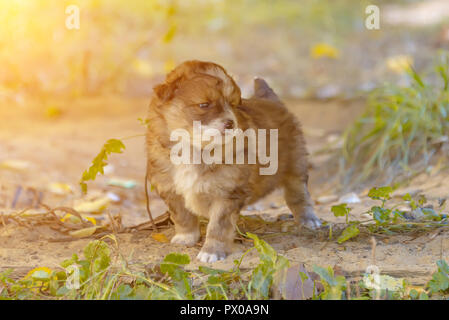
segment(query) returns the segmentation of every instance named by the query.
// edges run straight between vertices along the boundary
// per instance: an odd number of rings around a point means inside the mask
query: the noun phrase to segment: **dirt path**
[[[143,134],[144,128],[138,124],[137,118],[146,116],[147,99],[123,100],[103,97],[99,99],[86,99],[69,103],[55,100],[52,104],[62,111],[58,118],[47,117],[40,105],[23,107],[13,105],[9,107],[2,105],[0,111],[0,163],[6,160],[22,160],[22,168],[0,168],[0,214],[13,212],[27,206],[27,193],[21,195],[15,209],[10,208],[18,186],[24,189],[30,187],[42,192],[42,201],[51,207],[75,205],[82,198],[77,183],[82,173],[107,139],[128,137]],[[278,250],[292,261],[305,263],[309,267],[314,265],[329,266],[339,265],[348,275],[356,277],[366,270],[367,266],[375,262],[383,273],[408,278],[412,283],[421,284],[427,281],[434,270],[436,260],[448,256],[448,231],[425,235],[414,239],[413,236],[377,237],[377,247],[373,261],[370,237],[361,235],[354,241],[349,241],[341,245],[328,240],[328,232],[324,230],[314,234],[306,230],[298,234],[290,220],[281,220],[271,224],[263,223],[246,218],[240,225],[243,230],[259,234]],[[54,241],[62,234],[45,226],[39,226],[32,229],[10,223],[2,226],[0,222],[0,270],[11,267],[22,273],[34,267],[41,266],[55,267],[74,253],[81,254],[83,247],[92,239],[82,239],[70,241]],[[125,140],[126,150],[124,154],[111,156],[112,170],[89,185],[90,196],[112,192],[120,197],[120,201],[111,205],[108,210],[113,214],[121,213],[124,226],[130,226],[146,221],[143,186],[144,162],[143,135]],[[292,101],[287,104],[302,121],[310,152],[314,152],[333,139],[360,111],[360,102],[336,102]],[[131,265],[142,266],[161,259],[167,253],[175,251],[187,253],[193,259],[199,251],[200,245],[188,249],[154,240],[151,236],[151,231],[118,234],[120,250],[128,258]],[[439,172],[417,177],[409,188],[413,192],[424,192],[432,203],[436,203],[440,199],[449,197],[447,174]],[[321,156],[312,156],[311,185],[312,196],[315,201],[329,195],[334,196],[321,169],[325,158]],[[268,215],[290,214],[279,194],[274,194],[250,210],[245,215],[263,214]],[[219,262],[214,266],[227,269],[250,245],[249,241],[236,242],[235,252],[224,261]],[[334,200],[323,204],[316,203],[316,210],[319,217],[330,222],[344,222],[331,214],[330,207],[338,202]],[[352,218],[364,219],[362,213],[374,203],[363,192],[359,194],[362,202],[353,205]],[[112,177],[126,178],[138,182],[134,189],[124,189],[106,185],[106,180]],[[65,183],[73,187],[73,192],[59,196],[49,191],[49,185],[54,182]],[[254,251],[244,260],[243,267],[257,264],[257,256]],[[175,231],[171,228],[163,231],[169,240]],[[104,215],[96,215],[97,220],[106,219]],[[153,205],[160,205],[153,195]],[[199,265],[196,261],[191,264],[192,269]]]

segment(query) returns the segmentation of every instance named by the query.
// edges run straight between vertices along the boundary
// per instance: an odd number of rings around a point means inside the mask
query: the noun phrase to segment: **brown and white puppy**
[[[315,216],[307,186],[307,155],[305,143],[299,123],[262,79],[255,79],[255,96],[249,99],[242,99],[239,87],[221,66],[210,62],[188,61],[180,65],[167,75],[165,82],[155,87],[149,110],[147,140],[147,149],[149,181],[169,207],[171,217],[175,224],[175,235],[170,242],[192,247],[200,238],[198,217],[205,217],[209,219],[205,241],[197,258],[205,263],[223,259],[232,251],[235,223],[242,208],[258,200],[278,188],[283,188],[286,202],[298,222],[312,228],[320,227],[320,220]],[[171,138],[171,133],[178,129],[182,129],[189,133],[193,134],[195,121],[201,121],[202,128],[218,130],[222,134],[227,129],[241,129],[240,134],[246,130],[277,129],[277,149],[278,155],[276,171],[263,175],[260,169],[265,167],[258,158],[256,163],[231,164],[227,163],[174,163],[170,155],[175,143]],[[203,140],[199,144],[190,139],[192,149],[205,149]],[[275,150],[269,147],[273,140],[267,138],[269,151]],[[248,140],[246,140],[243,151],[248,151]],[[237,147],[231,158],[236,159]],[[223,146],[223,159],[227,152]]]

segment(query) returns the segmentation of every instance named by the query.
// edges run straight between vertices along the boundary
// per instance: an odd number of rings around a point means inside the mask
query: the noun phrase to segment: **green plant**
[[[360,230],[357,226],[358,222],[356,221],[350,221],[349,218],[349,214],[351,210],[351,208],[347,207],[347,203],[344,203],[339,205],[335,205],[331,207],[331,210],[336,217],[343,216],[345,216],[346,220],[346,224],[350,225],[344,229],[342,233],[338,238],[337,241],[338,243],[342,243],[350,239],[355,237],[359,234]]]
[[[80,181],[80,185],[84,193],[88,192],[87,191],[87,186],[86,181],[90,180],[94,180],[99,173],[104,174],[104,168],[107,164],[108,156],[112,153],[122,153],[123,149],[125,149],[125,146],[122,141],[115,139],[111,139],[106,142],[97,156],[93,160],[91,165],[88,169],[83,172],[82,177]]]
[[[325,268],[314,266],[314,271],[320,276],[322,285],[324,286],[324,289],[320,296],[323,300],[340,300],[345,298],[346,282],[345,277],[340,275],[335,277],[334,272],[332,267]]]
[[[428,282],[428,287],[431,293],[448,293],[449,291],[449,267],[447,263],[443,260],[439,260],[438,262],[437,260],[438,271],[434,273],[433,272],[432,279]]]
[[[392,206],[387,206],[387,202],[391,199],[391,195],[393,191],[392,187],[387,186],[383,187],[373,188],[369,190],[368,195],[371,199],[381,201],[380,205],[373,206],[365,213],[370,215],[373,219],[362,222],[354,220],[349,220],[349,214],[352,209],[345,203],[332,206],[331,210],[336,217],[345,216],[347,226],[337,239],[338,243],[342,243],[357,236],[362,228],[370,233],[384,233],[391,234],[394,232],[406,231],[419,228],[428,229],[446,225],[446,220],[433,209],[425,206],[427,199],[422,195],[418,195],[416,199],[407,194],[403,198],[404,203],[409,206],[410,210],[409,215],[414,213],[420,217],[419,219],[413,218],[407,218],[407,212],[397,209],[402,203]]]
[[[270,288],[273,281],[273,277],[276,272],[278,272],[289,265],[289,261],[284,257],[278,255],[276,251],[264,241],[260,239],[255,235],[247,232],[247,236],[254,240],[254,246],[259,253],[260,263],[253,271],[248,286],[247,293],[250,299],[267,299],[269,296]]]
[[[83,249],[84,259],[79,258],[75,253],[70,259],[61,262],[61,270],[52,270],[42,267],[31,270],[26,276],[18,280],[12,278],[13,269],[0,273],[0,299],[109,299],[113,300],[136,299],[207,299],[225,300],[230,299],[272,299],[271,293],[275,275],[289,267],[289,260],[279,255],[271,246],[253,234],[246,235],[253,240],[254,246],[244,253],[240,259],[234,262],[234,267],[229,270],[223,270],[202,266],[197,270],[185,270],[190,261],[188,255],[177,253],[170,253],[158,264],[146,271],[131,270],[123,259],[120,268],[114,267],[114,252],[118,250],[116,239],[112,236],[104,237],[111,239],[116,246],[112,246],[101,240],[92,241]],[[374,280],[357,282],[359,294],[352,294],[347,279],[330,267],[325,268],[314,265],[313,269],[320,281],[313,280],[314,291],[321,285],[317,295],[309,296],[313,299],[375,299],[379,297],[383,299],[429,299],[423,287],[411,287],[402,279],[398,279],[385,275],[379,275],[379,292],[375,291],[372,286],[366,286]],[[444,295],[448,293],[449,281],[449,266],[442,260],[437,262],[438,270],[427,285],[431,294]],[[253,270],[241,271],[240,266],[245,256],[254,249],[258,250],[260,262]],[[302,281],[310,277],[312,273],[299,272]],[[80,282],[74,286],[76,276]]]
[[[410,66],[407,70],[409,77],[410,85],[405,87],[389,84],[373,92],[369,97],[365,111],[344,134],[344,143],[341,156],[344,161],[342,168],[343,185],[353,185],[370,180],[378,179],[379,183],[390,183],[398,171],[408,173],[414,170],[419,170],[423,169],[441,145],[441,137],[447,135],[449,130],[449,90],[448,86],[449,68],[449,54],[443,53],[436,66],[436,73],[441,80],[442,85],[438,87],[427,81]]]
[[[45,268],[32,269],[27,277],[17,280],[11,278],[12,269],[0,274],[0,298],[11,299],[127,299],[226,299],[246,297],[248,299],[269,299],[274,274],[288,266],[288,260],[277,254],[273,248],[253,234],[246,235],[254,241],[254,246],[245,253],[240,260],[235,260],[235,266],[228,271],[201,266],[198,271],[188,271],[184,268],[191,262],[188,255],[177,253],[170,253],[148,273],[130,270],[126,265],[126,261],[122,261],[122,268],[113,267],[113,256],[110,245],[101,240],[93,240],[83,249],[84,259],[79,258],[76,254],[61,263],[62,269],[52,270]],[[259,252],[260,262],[257,267],[243,275],[240,266],[242,260],[247,253],[255,249]],[[116,243],[115,236],[106,236],[111,239]],[[194,279],[201,280],[194,285]]]

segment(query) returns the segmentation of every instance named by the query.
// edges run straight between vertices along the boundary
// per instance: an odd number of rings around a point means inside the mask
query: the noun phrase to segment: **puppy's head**
[[[177,129],[186,129],[192,136],[194,121],[200,121],[203,131],[209,129],[214,129],[223,134],[226,129],[232,129],[238,127],[237,119],[234,113],[233,109],[241,103],[241,93],[239,88],[234,81],[221,66],[210,62],[192,61],[187,61],[178,66],[171,72],[167,76],[165,82],[155,87],[153,101],[159,113],[164,117],[169,131]]]

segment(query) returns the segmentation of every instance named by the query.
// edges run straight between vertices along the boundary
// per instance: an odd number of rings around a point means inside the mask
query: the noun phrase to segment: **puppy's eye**
[[[201,103],[198,105],[200,108],[204,109],[208,108],[211,104],[207,102],[205,103]]]

